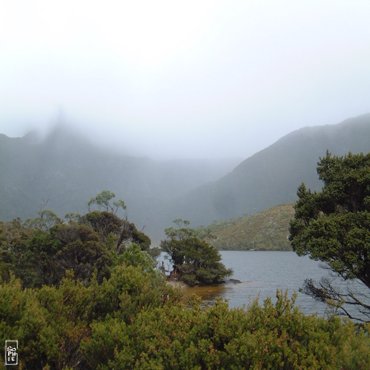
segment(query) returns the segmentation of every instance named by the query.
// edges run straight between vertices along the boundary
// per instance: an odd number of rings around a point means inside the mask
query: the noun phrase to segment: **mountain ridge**
[[[117,197],[123,198],[128,206],[128,216],[140,226],[149,225],[155,216],[155,211],[165,202],[211,179],[219,177],[235,165],[235,160],[215,161],[188,161],[184,160],[158,161],[143,157],[133,157],[97,146],[80,135],[58,126],[44,138],[35,140],[29,136],[11,138],[4,134],[0,134],[0,219],[8,220],[17,217],[27,218],[34,217],[41,208],[50,208],[62,216],[70,210],[77,212],[86,212],[88,200],[104,189],[108,189],[116,193]]]
[[[342,155],[350,151],[357,152],[365,152],[370,151],[370,113],[349,119],[335,125],[330,125],[307,127],[294,131],[284,136],[268,147],[254,154],[239,164],[228,174],[216,181],[203,185],[178,199],[178,204],[174,204],[168,212],[173,217],[175,216],[191,220],[195,226],[209,224],[215,220],[228,219],[258,212],[278,204],[291,203],[296,199],[296,191],[299,185],[304,181],[311,189],[318,190],[321,185],[316,172],[316,165],[320,157],[324,156],[327,150],[337,155]]]
[[[128,207],[128,217],[158,241],[163,235],[163,229],[171,224],[175,218],[189,219],[193,226],[206,225],[216,220],[224,220],[253,214],[276,205],[294,202],[298,186],[304,181],[311,189],[318,190],[321,185],[316,172],[316,163],[328,150],[339,156],[348,152],[370,151],[370,113],[333,125],[307,127],[291,132],[267,147],[239,163],[216,160],[202,162],[181,160],[155,161],[148,158],[134,157],[107,150],[88,141],[81,135],[55,130],[41,141],[32,135],[19,138],[10,138],[3,134],[0,135],[0,219],[34,217],[41,207],[51,208],[62,216],[68,211],[85,212],[89,198],[106,189],[115,192],[118,198],[124,199]]]

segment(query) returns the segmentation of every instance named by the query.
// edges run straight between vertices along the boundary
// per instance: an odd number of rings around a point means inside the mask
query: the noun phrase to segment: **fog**
[[[370,4],[369,0],[297,1],[231,1],[204,0],[200,1],[100,1],[0,0],[0,132],[12,136],[19,136],[34,128],[44,132],[61,120],[97,142],[134,154],[158,158],[187,158],[246,157],[263,148],[291,131],[305,126],[337,123],[349,117],[370,112]]]

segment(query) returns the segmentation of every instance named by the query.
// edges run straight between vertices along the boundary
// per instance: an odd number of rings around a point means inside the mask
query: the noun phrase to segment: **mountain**
[[[370,114],[349,119],[339,124],[304,128],[293,132],[285,136],[270,146],[247,159],[241,163],[231,172],[219,180],[202,186],[176,199],[165,212],[168,220],[180,217],[191,221],[193,225],[206,225],[216,220],[235,218],[247,214],[253,214],[267,208],[280,204],[291,203],[295,201],[297,188],[303,182],[313,189],[319,189],[321,185],[316,172],[316,167],[319,157],[324,156],[327,150],[336,155],[342,155],[350,151],[355,152],[370,152]]]
[[[199,235],[205,237],[210,233],[214,238],[209,239],[209,242],[217,248],[224,250],[291,250],[291,246],[288,239],[289,231],[289,221],[294,217],[294,209],[292,205],[279,205],[250,216],[245,216],[238,218],[225,221],[216,222],[206,227],[198,229]]]
[[[155,240],[159,240],[163,235],[163,229],[169,226],[175,218],[189,219],[193,226],[206,225],[216,220],[223,220],[253,214],[276,205],[295,202],[297,187],[304,181],[310,188],[317,189],[321,186],[316,173],[316,162],[328,150],[335,154],[344,154],[348,152],[370,152],[370,113],[333,125],[305,128],[289,134],[270,146],[235,166],[238,162],[231,160],[181,160],[159,161],[125,155],[96,146],[62,126],[57,126],[44,140],[38,140],[33,134],[20,138],[11,138],[0,134],[0,219],[8,220],[17,217],[34,217],[40,209],[52,209],[61,216],[71,211],[86,212],[88,200],[104,189],[114,191],[118,198],[124,199],[128,207],[128,217]]]
[[[162,217],[158,213],[160,207],[196,187],[220,177],[232,169],[238,162],[234,160],[182,160],[156,161],[145,158],[138,158],[120,154],[111,150],[98,147],[64,126],[57,126],[44,140],[38,140],[33,134],[20,138],[10,138],[0,133],[0,219],[7,220],[17,217],[25,218],[34,217],[40,209],[52,209],[62,217],[68,212],[86,212],[88,200],[104,189],[114,191],[118,198],[124,199],[128,207],[128,217],[141,228],[145,226],[145,231],[153,235],[159,234],[158,230],[153,228],[156,219]]]

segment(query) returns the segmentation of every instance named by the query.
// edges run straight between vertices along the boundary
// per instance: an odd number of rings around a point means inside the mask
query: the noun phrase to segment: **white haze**
[[[56,121],[60,111],[64,111],[65,121],[95,140],[132,153],[158,158],[189,157],[246,157],[291,131],[304,126],[333,123],[370,111],[370,0],[364,0],[288,0],[260,0],[226,1],[208,0],[106,1],[0,0],[0,131],[10,136],[19,136],[34,128],[45,130]]]

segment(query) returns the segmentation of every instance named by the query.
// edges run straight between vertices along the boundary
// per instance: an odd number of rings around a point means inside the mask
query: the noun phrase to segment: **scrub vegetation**
[[[86,215],[68,214],[63,220],[51,211],[41,211],[37,218],[23,222],[19,219],[0,223],[0,334],[2,339],[15,338],[19,341],[19,369],[268,369],[367,369],[370,362],[370,324],[332,316],[325,318],[302,314],[294,304],[294,298],[278,290],[274,301],[270,298],[262,302],[255,301],[246,308],[230,309],[226,302],[219,300],[214,305],[205,307],[197,297],[186,297],[178,290],[169,285],[165,276],[155,267],[149,238],[132,223],[118,216],[118,209],[125,211],[125,202],[114,200],[114,193],[105,191],[90,200],[90,210]],[[368,261],[368,196],[369,186],[368,155],[349,155],[341,159],[328,155],[319,163],[319,173],[326,183],[322,193],[313,193],[301,186],[291,227],[292,243],[298,253],[329,262],[331,268],[347,279],[359,278],[366,282]],[[191,285],[219,283],[231,273],[221,262],[216,249],[198,237],[185,221],[178,220],[177,226],[166,230],[167,237],[162,243],[162,248],[170,253],[179,279]]]
[[[253,215],[249,215],[225,221],[218,221],[206,227],[201,227],[196,230],[199,237],[207,241],[220,250],[292,250],[291,244],[289,240],[289,224],[294,215],[294,209],[292,205],[279,205]]]

